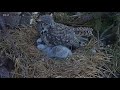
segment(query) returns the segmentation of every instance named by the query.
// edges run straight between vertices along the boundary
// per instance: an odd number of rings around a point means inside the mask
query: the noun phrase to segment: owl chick
[[[44,44],[44,43],[41,39],[40,37],[37,41],[37,48],[40,50],[49,57],[52,58],[62,59],[66,59],[68,57],[72,56],[72,54],[71,50],[66,47],[62,46],[63,45],[59,45],[51,47],[50,47]]]
[[[69,48],[76,48],[80,47],[80,41],[78,37],[78,36],[82,37],[80,36],[90,36],[92,35],[92,31],[91,27],[90,29],[82,27],[80,28],[76,28],[69,26],[58,23],[55,22],[52,15],[42,15],[44,16],[40,16],[37,22],[37,29],[40,33],[41,39],[44,41],[46,45],[51,46],[62,45]],[[90,34],[87,34],[88,33]]]

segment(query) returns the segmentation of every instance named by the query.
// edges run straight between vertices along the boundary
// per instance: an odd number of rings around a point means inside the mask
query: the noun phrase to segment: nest
[[[11,30],[7,30],[7,33],[4,38],[2,37],[0,44],[0,57],[4,56],[10,58],[14,63],[14,67],[15,67],[11,72],[12,75],[11,78],[100,78],[109,77],[110,75],[111,74],[108,70],[103,68],[105,62],[109,62],[109,60],[108,55],[102,52],[98,52],[94,55],[90,53],[90,51],[85,52],[87,51],[84,49],[80,48],[75,51],[74,52],[72,57],[68,58],[65,60],[56,60],[49,58],[42,53],[42,52],[38,50],[36,46],[36,42],[39,36],[38,32],[33,28],[29,28],[25,29],[21,29]],[[89,43],[89,45],[93,45],[91,44]],[[107,61],[106,59],[107,57]],[[109,76],[108,75],[109,73]]]

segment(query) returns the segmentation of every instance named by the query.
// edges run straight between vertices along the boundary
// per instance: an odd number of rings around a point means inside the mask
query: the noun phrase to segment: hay
[[[108,57],[102,52],[99,52],[94,55],[91,55],[90,52],[85,52],[85,50],[80,48],[74,52],[72,57],[71,57],[66,60],[56,60],[46,57],[42,52],[37,49],[36,44],[36,40],[37,40],[39,36],[37,31],[33,28],[27,28],[29,29],[24,29],[8,30],[8,32],[6,38],[4,38],[4,40],[0,42],[0,55],[4,54],[3,53],[8,57],[15,62],[15,69],[11,71],[12,75],[12,78],[102,78],[106,77],[106,76],[103,71],[102,69],[101,71],[103,64],[101,63],[104,63],[106,59],[104,58]]]

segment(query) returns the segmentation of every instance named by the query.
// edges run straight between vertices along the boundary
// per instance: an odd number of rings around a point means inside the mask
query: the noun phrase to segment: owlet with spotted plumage
[[[93,30],[92,28],[84,27],[80,27],[76,28],[69,26],[58,23],[55,22],[52,15],[43,15],[42,17],[41,15],[37,21],[37,29],[40,33],[40,34],[42,41],[44,41],[45,44],[49,46],[52,46],[61,45],[65,46],[69,48],[71,47],[76,48],[80,47],[80,45],[81,41],[79,37],[88,37],[92,36],[92,32]]]

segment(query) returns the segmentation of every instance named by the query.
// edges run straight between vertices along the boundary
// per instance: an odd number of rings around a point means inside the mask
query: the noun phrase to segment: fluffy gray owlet
[[[63,45],[59,45],[51,47],[50,47],[46,45],[42,42],[41,38],[40,37],[37,41],[37,48],[40,50],[49,57],[53,58],[51,57],[55,58],[62,59],[64,59],[68,57],[72,56],[72,54],[71,50],[66,47],[62,46]]]

